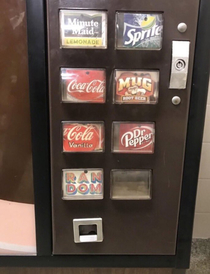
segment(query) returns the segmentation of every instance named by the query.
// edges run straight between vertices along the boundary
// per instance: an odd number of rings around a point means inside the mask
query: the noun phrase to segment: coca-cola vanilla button
[[[103,122],[93,122],[95,123],[87,122],[63,122],[63,152],[102,152],[104,149],[104,126]]]

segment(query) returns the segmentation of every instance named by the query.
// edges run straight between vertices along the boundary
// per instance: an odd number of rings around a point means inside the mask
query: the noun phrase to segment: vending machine
[[[189,264],[195,201],[209,74],[209,58],[210,36],[208,32],[210,5],[209,0],[146,0],[108,0],[104,1],[64,0],[55,1],[51,0],[27,0],[28,18],[29,60],[34,175],[38,259],[31,258],[31,265],[36,259],[39,265],[60,266],[105,267],[155,267],[188,268]]]

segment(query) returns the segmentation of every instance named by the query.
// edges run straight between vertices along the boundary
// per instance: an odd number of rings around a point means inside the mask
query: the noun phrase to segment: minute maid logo
[[[106,48],[107,32],[106,26],[107,24],[107,17],[106,12],[102,11],[80,10],[60,10],[60,19],[61,43],[63,47],[72,48],[70,47],[79,48],[96,48],[94,47],[102,48]]]
[[[162,21],[162,15],[144,14],[131,14],[127,13],[129,14],[124,14],[124,31],[123,35],[124,39],[123,38],[124,46],[127,47],[133,47],[131,48],[137,47],[142,48],[146,47],[151,48],[158,48],[161,46],[162,38],[162,32],[163,28]]]

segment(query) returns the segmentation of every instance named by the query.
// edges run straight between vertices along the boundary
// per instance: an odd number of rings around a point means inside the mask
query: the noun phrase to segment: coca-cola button
[[[76,103],[105,103],[106,85],[106,75],[105,70],[99,69],[89,69],[91,70],[83,69],[72,69],[62,68],[61,71],[62,91],[62,95],[63,101],[67,102]]]

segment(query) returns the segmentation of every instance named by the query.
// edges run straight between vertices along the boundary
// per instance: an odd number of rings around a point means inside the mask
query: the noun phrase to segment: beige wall
[[[194,235],[193,233],[194,238],[210,238],[210,85],[209,87],[209,93],[207,105],[207,110],[206,114],[205,127],[203,141],[202,154],[200,168],[197,197],[196,206],[195,218],[194,227]]]

